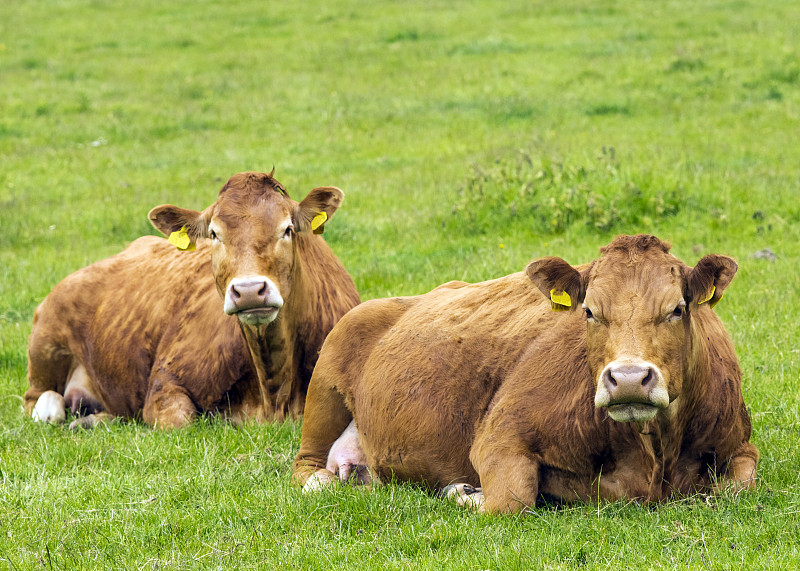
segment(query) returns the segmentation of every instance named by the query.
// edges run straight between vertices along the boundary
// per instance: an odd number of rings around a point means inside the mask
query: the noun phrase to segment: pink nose
[[[607,368],[603,376],[603,383],[610,397],[610,404],[629,403],[650,403],[650,391],[657,382],[657,376],[654,370],[649,366],[634,364],[621,364]]]
[[[231,304],[236,312],[257,308],[262,308],[268,305],[269,293],[269,285],[266,280],[256,279],[241,279],[231,283],[228,294]]]

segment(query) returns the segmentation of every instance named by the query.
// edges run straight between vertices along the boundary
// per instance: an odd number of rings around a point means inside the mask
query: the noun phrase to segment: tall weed
[[[629,168],[622,164],[613,147],[603,147],[595,158],[582,164],[557,160],[551,157],[521,150],[512,156],[498,158],[488,166],[474,165],[452,208],[451,215],[444,223],[452,228],[459,227],[470,233],[486,233],[511,224],[523,224],[544,233],[559,233],[574,225],[583,225],[600,232],[606,232],[625,226],[650,227],[667,217],[674,217],[687,207],[698,208],[700,204],[688,189],[688,174],[680,165],[671,171],[661,171],[657,174],[646,170]],[[714,207],[706,201],[702,208]]]

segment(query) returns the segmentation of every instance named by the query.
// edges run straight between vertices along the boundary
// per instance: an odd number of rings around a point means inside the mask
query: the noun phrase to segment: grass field
[[[0,5],[0,564],[10,569],[210,569],[281,568],[476,569],[787,569],[800,567],[800,271],[800,3],[787,0],[628,2],[595,1],[327,2],[9,0]],[[273,168],[296,200],[316,185],[339,185],[348,197],[324,234],[353,277],[364,299],[420,293],[450,279],[483,280],[520,270],[533,257],[556,254],[575,264],[590,260],[617,233],[651,232],[673,243],[673,252],[691,265],[709,251],[730,254],[740,262],[739,274],[717,309],[737,345],[760,458],[758,490],[735,497],[689,498],[653,508],[622,503],[542,509],[523,517],[478,516],[441,502],[419,487],[393,484],[367,492],[351,488],[305,497],[289,481],[301,423],[236,427],[208,420],[168,434],[131,421],[85,433],[34,424],[20,412],[26,381],[26,343],[34,307],[67,273],[117,252],[141,234],[155,234],[145,214],[164,201],[197,209],[209,204],[230,174]]]

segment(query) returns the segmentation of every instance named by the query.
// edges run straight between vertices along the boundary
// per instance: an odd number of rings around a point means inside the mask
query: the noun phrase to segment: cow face
[[[587,331],[587,361],[596,386],[595,405],[599,408],[607,408],[610,418],[622,422],[645,422],[653,419],[659,410],[664,409],[681,394],[691,348],[691,317],[697,311],[710,311],[734,276],[737,266],[731,258],[715,255],[705,256],[691,269],[669,253],[669,245],[652,236],[620,236],[602,250],[599,260],[575,269],[559,258],[546,258],[534,261],[527,268],[528,275],[541,291],[551,298],[554,309],[580,310],[585,316]]]
[[[282,185],[269,174],[247,172],[234,175],[223,187],[216,201],[202,212],[165,205],[154,208],[148,216],[157,229],[174,240],[180,249],[191,249],[199,238],[211,239],[211,264],[217,287],[224,300],[224,313],[237,316],[242,324],[256,326],[268,324],[277,317],[292,286],[296,251],[296,235],[303,233],[321,233],[326,222],[340,206],[344,193],[336,187],[315,188],[300,204],[291,200]]]

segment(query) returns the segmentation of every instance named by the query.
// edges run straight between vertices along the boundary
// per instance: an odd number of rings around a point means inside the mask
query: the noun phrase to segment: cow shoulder
[[[498,389],[488,409],[484,429],[489,430],[494,439],[499,432],[511,439],[519,439],[529,451],[543,454],[548,450],[567,450],[568,456],[590,452],[597,426],[594,403],[594,387],[586,360],[585,321],[581,315],[571,312],[553,312],[546,306],[546,313],[542,313],[539,325],[526,341],[526,346],[517,362]]]

